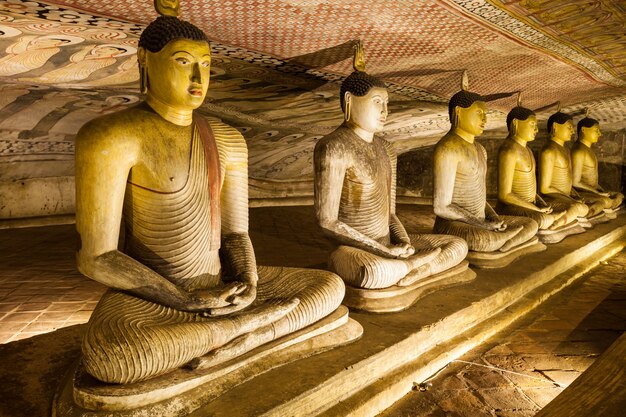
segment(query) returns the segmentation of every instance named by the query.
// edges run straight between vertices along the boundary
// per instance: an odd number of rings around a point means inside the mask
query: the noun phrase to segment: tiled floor
[[[74,255],[78,240],[73,224],[23,229],[0,229],[0,343],[5,343],[56,330],[63,327],[86,322],[105,288],[100,284],[84,277],[76,271]],[[318,231],[312,206],[300,207],[279,207],[255,208],[250,210],[250,234],[259,264],[323,268],[333,245]],[[405,206],[399,210],[408,230],[419,230],[432,225],[432,215],[429,207]]]
[[[509,328],[452,363],[435,378],[430,381],[432,388],[426,392],[414,391],[383,413],[381,417],[460,416],[475,417],[486,416],[529,417],[534,415],[590,366],[626,329],[626,249],[588,273],[584,279],[558,294]]]
[[[5,343],[52,331],[63,327],[86,322],[104,290],[103,286],[82,276],[76,271],[73,253],[76,246],[76,239],[73,225],[26,229],[0,230],[0,343]]]

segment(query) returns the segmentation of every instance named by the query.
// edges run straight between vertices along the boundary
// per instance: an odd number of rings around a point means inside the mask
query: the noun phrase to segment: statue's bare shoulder
[[[354,138],[350,136],[351,132],[347,129],[341,127],[322,138],[316,143],[314,152],[317,159],[331,160],[337,158],[344,159],[352,155],[355,144],[354,142]]]
[[[136,106],[124,110],[99,117],[90,121],[83,126],[78,133],[76,139],[77,153],[82,152],[98,152],[105,158],[110,152],[114,153],[121,152],[135,152],[139,150],[146,131],[153,126],[154,119],[159,118],[156,114],[146,111],[140,107]]]

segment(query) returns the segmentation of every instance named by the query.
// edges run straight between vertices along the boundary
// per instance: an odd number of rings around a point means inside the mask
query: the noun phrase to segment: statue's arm
[[[397,156],[387,141],[385,143],[390,162],[391,168],[390,193],[390,239],[393,244],[404,244],[409,245],[411,244],[410,239],[406,230],[396,213],[396,194],[397,188],[396,184],[397,178]]]
[[[255,284],[257,279],[257,269],[254,251],[249,236],[248,187],[248,152],[244,138],[237,130],[225,125],[212,123],[212,129],[218,138],[218,145],[223,156],[221,159],[223,178],[220,197],[221,215],[222,253],[226,261],[230,278]]]
[[[452,202],[454,187],[459,160],[459,154],[452,149],[443,149],[436,146],[434,156],[434,164],[433,169],[434,173],[433,182],[434,187],[433,204],[434,213],[438,216],[450,220],[456,220],[475,225],[481,226],[485,226],[485,221],[476,217],[466,209]]]
[[[315,149],[314,162],[315,167],[314,194],[314,201],[317,220],[324,234],[343,244],[359,248],[377,255],[387,257],[396,257],[386,246],[365,235],[338,219],[342,189],[347,167],[347,161],[350,157],[344,147],[318,143]]]
[[[545,149],[540,153],[540,157],[539,166],[540,167],[539,174],[539,187],[540,193],[545,195],[554,194],[558,194],[562,195],[561,191],[551,186],[554,167],[555,167],[555,159],[554,150],[550,149]]]
[[[577,190],[586,191],[599,195],[602,194],[602,190],[584,182],[582,178],[582,174],[587,157],[587,153],[580,149],[572,152],[572,171],[573,185]]]
[[[521,207],[536,211],[541,211],[536,205],[521,198],[512,191],[515,170],[517,159],[513,151],[509,150],[501,150],[498,156],[498,198],[501,202],[509,205]]]
[[[220,123],[211,123],[220,151],[223,176],[220,198],[221,212],[221,252],[226,274],[224,280],[239,282],[246,286],[245,291],[235,297],[232,301],[234,305],[219,312],[224,313],[235,311],[248,306],[256,297],[256,290],[258,278],[255,254],[249,235],[248,192],[248,153],[245,140],[239,132],[231,127]]]
[[[156,303],[181,310],[199,310],[222,305],[218,301],[206,303],[198,299],[192,294],[182,289],[149,268],[118,250],[118,240],[126,182],[131,167],[137,163],[138,144],[116,136],[110,127],[95,123],[89,123],[80,130],[76,139],[76,226],[80,240],[80,245],[77,255],[77,267],[81,273],[109,287],[129,292],[137,296]]]

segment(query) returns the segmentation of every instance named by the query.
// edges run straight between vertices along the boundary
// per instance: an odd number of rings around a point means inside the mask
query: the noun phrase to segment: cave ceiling
[[[502,97],[489,102],[490,109],[486,135],[503,135],[506,114],[515,104],[515,92],[521,90],[524,106],[538,109],[560,101],[563,110],[579,116],[586,107],[606,131],[626,128],[626,2],[602,0],[438,0],[424,1],[390,0],[369,1],[335,0],[181,0],[181,17],[201,27],[212,41],[212,80],[202,112],[226,121],[243,132],[250,150],[250,177],[278,181],[311,178],[311,153],[315,141],[341,123],[338,95],[340,81],[351,72],[353,48],[358,39],[365,45],[367,71],[385,80],[390,90],[390,115],[382,136],[391,141],[399,152],[431,144],[449,128],[446,102],[459,88],[462,71],[468,70],[471,91]],[[34,1],[0,0],[0,156],[17,158],[21,155],[73,155],[73,137],[85,121],[139,102],[136,50],[139,34],[156,16],[151,0],[80,0]],[[557,109],[555,105],[538,113],[541,122]]]

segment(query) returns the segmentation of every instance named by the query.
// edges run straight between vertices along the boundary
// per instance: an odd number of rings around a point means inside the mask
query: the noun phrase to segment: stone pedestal
[[[106,416],[125,417],[154,416],[165,417],[186,415],[211,401],[230,389],[271,369],[356,340],[362,335],[363,329],[361,325],[348,317],[348,308],[341,306],[334,313],[314,324],[294,333],[257,348],[238,358],[212,368],[199,370],[179,369],[161,376],[140,382],[122,385],[108,384],[98,381],[85,372],[80,361],[69,372],[56,395],[52,415],[60,417],[78,416],[85,417],[102,417]]]
[[[343,303],[352,309],[375,313],[384,313],[395,312],[407,309],[422,297],[435,291],[454,285],[470,281],[476,277],[476,273],[468,268],[469,264],[466,260],[458,265],[448,270],[435,275],[424,278],[408,286],[394,286],[382,289],[367,289],[357,288],[346,285],[346,294]]]
[[[546,246],[536,237],[528,241],[515,247],[508,251],[504,252],[500,251],[488,252],[484,252],[470,251],[466,258],[472,266],[482,269],[487,269],[502,268],[507,266],[518,258],[522,256],[546,250]]]
[[[568,236],[585,232],[585,228],[581,226],[578,222],[573,222],[573,223],[565,225],[559,228],[552,230],[545,229],[543,230],[539,230],[537,234],[538,239],[544,244],[552,244],[557,243],[561,241]]]

